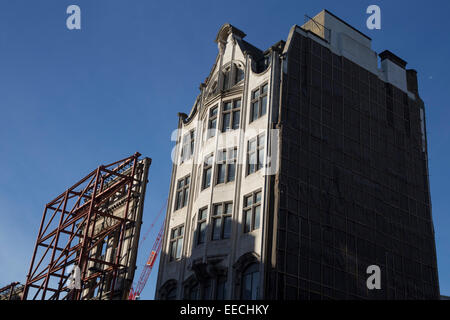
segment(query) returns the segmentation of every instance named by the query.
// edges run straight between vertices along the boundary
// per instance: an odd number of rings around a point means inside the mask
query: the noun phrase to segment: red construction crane
[[[168,199],[166,199],[159,211],[157,215],[152,222],[149,228],[144,235],[139,244],[142,244],[146,239],[150,233],[154,226],[161,216],[165,210],[167,206],[167,203]]]
[[[128,300],[135,300],[139,297],[145,286],[152,270],[154,264],[161,249],[164,230],[164,223],[160,230],[154,243],[148,259],[141,273],[137,286],[134,288],[132,287],[129,294]]]

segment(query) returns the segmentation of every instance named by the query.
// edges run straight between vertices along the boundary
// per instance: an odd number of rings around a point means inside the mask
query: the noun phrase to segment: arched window
[[[189,288],[188,299],[191,300],[200,300],[200,287],[199,283],[195,283]]]
[[[167,292],[166,299],[167,300],[176,300],[176,287],[175,287],[171,289]]]
[[[238,83],[242,81],[244,78],[244,73],[243,66],[239,64],[233,63],[229,65],[222,70],[222,75],[223,79],[222,88],[225,92],[226,91],[230,89]]]
[[[253,263],[248,266],[244,270],[242,274],[241,291],[241,299],[246,300],[257,300],[259,295],[259,266],[257,263]]]
[[[231,67],[227,67],[223,72],[223,90],[228,90],[232,85],[230,80],[231,72]]]
[[[171,280],[166,281],[161,287],[159,291],[159,298],[162,300],[176,300],[177,290],[177,281],[173,279],[169,279]]]
[[[242,69],[237,66],[236,67],[236,71],[235,75],[236,75],[235,83],[239,83],[240,81],[244,79],[244,73],[243,69]]]

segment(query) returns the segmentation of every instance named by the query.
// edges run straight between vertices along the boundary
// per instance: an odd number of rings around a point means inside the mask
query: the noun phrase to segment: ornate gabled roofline
[[[226,42],[227,38],[230,33],[233,34],[239,38],[238,40],[242,40],[246,35],[244,32],[228,23],[226,23],[222,25],[222,26],[219,30],[215,39],[214,42],[219,44],[221,42]],[[214,64],[205,80],[205,81],[201,84],[206,86],[211,78],[216,67],[219,61],[220,55],[219,53],[217,56],[216,54],[216,59]]]
[[[220,52],[220,46],[223,46],[227,41],[230,34],[234,35],[234,39],[242,52],[246,55],[250,55],[254,59],[259,60],[264,56],[263,51],[257,48],[244,40],[243,39],[246,35],[244,32],[228,23],[224,23],[219,30],[215,39],[215,41],[219,46],[219,50]],[[180,113],[177,115],[181,118],[183,125],[189,124],[195,116],[199,111],[199,103],[202,104],[204,103],[201,98],[208,84],[211,80],[215,74],[214,71],[219,63],[220,61],[221,53],[219,52],[212,67],[209,73],[204,82],[200,83],[200,93],[197,97],[193,106],[189,114],[184,113]],[[223,92],[218,95],[222,96]]]
[[[222,26],[219,30],[214,43],[218,43],[222,41],[226,41],[230,33],[242,39],[247,35],[242,31],[228,23],[226,23],[222,25]]]

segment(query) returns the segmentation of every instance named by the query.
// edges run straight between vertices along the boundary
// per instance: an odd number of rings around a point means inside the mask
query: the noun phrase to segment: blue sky
[[[246,40],[264,50],[279,40],[285,40],[292,24],[303,25],[305,13],[311,16],[326,8],[372,38],[374,50],[378,52],[388,49],[408,62],[408,67],[418,70],[420,93],[426,105],[429,149],[432,205],[436,236],[441,293],[450,296],[450,221],[448,197],[448,182],[450,178],[450,111],[448,107],[450,43],[446,35],[450,1],[222,1],[207,1],[89,0],[52,0],[30,1],[0,1],[0,277],[0,287],[14,281],[25,281],[44,205],[100,164],[109,163],[138,151],[153,159],[145,207],[143,234],[167,198],[171,168],[170,154],[173,144],[169,138],[177,123],[177,112],[189,112],[197,94],[199,85],[207,76],[215,60],[217,46],[213,41],[221,25],[227,21],[247,33]],[[73,3],[81,7],[82,30],[70,31],[66,28],[66,8]],[[370,31],[366,27],[366,7],[374,3],[381,7],[382,29]],[[159,228],[155,227],[150,236],[139,250],[137,278]],[[155,268],[141,298],[150,299],[154,296],[157,268]]]

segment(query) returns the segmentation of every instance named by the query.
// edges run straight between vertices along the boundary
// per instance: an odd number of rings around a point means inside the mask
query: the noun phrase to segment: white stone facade
[[[195,283],[203,276],[211,279],[211,293],[205,291],[201,283],[198,298],[217,298],[216,272],[226,278],[226,299],[238,297],[239,293],[232,290],[234,280],[233,270],[237,261],[246,254],[251,254],[260,262],[266,209],[265,200],[267,177],[262,169],[250,174],[246,170],[248,161],[247,150],[249,141],[261,134],[267,147],[269,125],[273,108],[278,102],[273,100],[273,91],[272,78],[279,65],[278,55],[269,50],[264,54],[255,49],[251,52],[244,52],[247,45],[242,39],[244,33],[227,24],[220,29],[217,40],[219,52],[215,64],[201,91],[189,116],[180,115],[176,149],[173,154],[174,162],[165,229],[166,235],[162,250],[158,287],[163,287],[169,281],[176,282],[176,299],[182,299],[189,293],[189,278]],[[231,234],[228,239],[212,240],[212,213],[214,204],[232,202],[232,221]],[[237,162],[234,181],[216,184],[218,155],[221,149],[237,148]],[[256,191],[261,193],[259,222],[259,227],[251,232],[243,232],[243,197]],[[223,112],[225,102],[240,100],[239,127],[222,133],[224,119]],[[263,87],[267,89],[264,114],[250,122],[251,110],[252,92]],[[181,258],[171,261],[170,236],[171,230],[179,226],[184,226],[183,243]],[[186,205],[176,210],[176,192],[178,180],[190,175],[189,198]],[[180,159],[184,136],[195,129],[195,146],[191,157],[181,163]],[[207,208],[206,229],[206,242],[198,245],[196,237],[198,214],[201,208]],[[209,155],[213,155],[211,186],[202,189],[203,173],[203,159]],[[210,120],[210,109],[218,107],[215,135],[208,138],[208,124]],[[243,79],[239,81],[238,68],[243,72]],[[224,72],[230,71],[229,80],[225,79]],[[201,275],[195,275],[195,268],[200,268]],[[164,292],[160,290],[159,298],[163,298]],[[230,85],[223,87],[227,80]],[[218,87],[224,89],[213,92]]]

